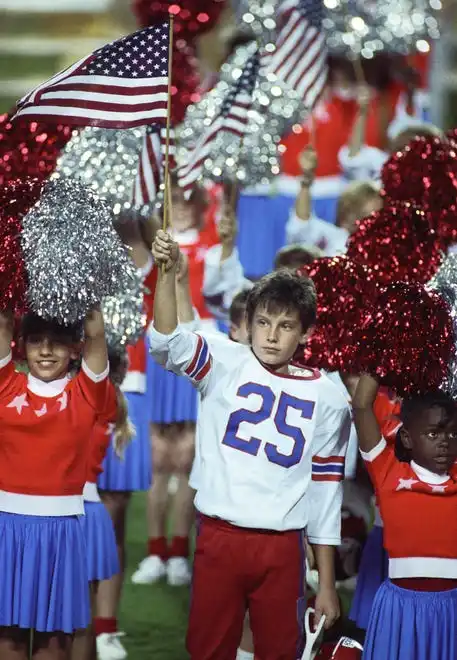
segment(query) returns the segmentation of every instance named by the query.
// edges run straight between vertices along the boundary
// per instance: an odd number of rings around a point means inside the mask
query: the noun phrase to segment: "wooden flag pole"
[[[364,86],[366,83],[365,75],[363,69],[363,67],[361,61],[361,55],[360,57],[359,53],[353,61],[353,65],[356,78],[356,81],[359,86]]]
[[[172,66],[173,44],[173,36],[174,14],[170,13],[169,35],[168,68],[168,85],[167,108],[166,133],[165,152],[164,179],[164,196],[163,219],[163,230],[165,231],[171,223],[169,222],[170,204],[170,197],[169,156],[170,128],[171,120],[171,100],[172,78]]]

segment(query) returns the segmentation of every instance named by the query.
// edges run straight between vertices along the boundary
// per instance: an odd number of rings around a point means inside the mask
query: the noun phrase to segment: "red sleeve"
[[[386,442],[383,437],[378,444],[369,452],[360,452],[364,461],[375,489],[378,490],[382,487],[389,474],[396,468],[399,463],[395,455],[394,447]]]
[[[149,327],[153,317],[153,311],[155,292],[158,274],[158,270],[156,266],[153,266],[148,274],[144,280],[145,291],[144,296],[144,307],[146,315],[146,328]]]
[[[88,404],[101,419],[106,420],[115,419],[116,415],[117,407],[115,388],[110,379],[108,369],[103,374],[97,375],[92,372],[83,360],[81,368],[76,377],[74,385]]]
[[[0,400],[7,399],[17,393],[18,390],[22,388],[24,378],[24,374],[16,371],[14,362],[11,354],[0,361]]]
[[[102,472],[101,466],[105,457],[111,438],[113,424],[98,422],[94,428],[91,440],[91,460],[90,471],[95,477]]]
[[[394,443],[397,432],[401,425],[401,422],[399,418],[400,410],[400,405],[397,399],[392,398],[387,391],[380,390],[376,398],[373,409],[375,415],[383,437],[390,443]]]

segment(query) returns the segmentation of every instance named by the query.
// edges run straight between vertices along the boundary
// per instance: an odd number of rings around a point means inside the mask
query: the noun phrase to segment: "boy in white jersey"
[[[316,295],[312,281],[281,270],[262,279],[253,288],[246,303],[251,346],[224,342],[221,348],[209,346],[202,334],[195,334],[177,324],[175,277],[179,248],[165,232],[158,232],[152,251],[160,269],[154,307],[154,326],[150,331],[151,352],[156,359],[174,371],[187,376],[200,391],[202,399],[199,427],[201,473],[195,503],[201,519],[196,549],[187,647],[192,660],[234,660],[247,606],[250,616],[256,656],[262,660],[296,660],[301,640],[301,616],[297,617],[297,605],[304,605],[303,538],[304,529],[316,555],[321,585],[316,599],[317,620],[325,613],[327,627],[340,615],[334,581],[333,547],[340,543],[340,522],[345,453],[350,426],[349,404],[334,385],[317,371],[292,368],[290,363],[300,343],[305,341],[316,318]]]

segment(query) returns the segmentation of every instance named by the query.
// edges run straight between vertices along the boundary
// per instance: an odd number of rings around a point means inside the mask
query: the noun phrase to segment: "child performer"
[[[350,425],[349,405],[327,378],[314,371],[294,369],[289,365],[300,342],[304,342],[316,318],[316,294],[311,280],[281,270],[260,280],[250,292],[246,311],[252,347],[227,342],[220,352],[214,345],[210,352],[206,339],[177,325],[175,277],[179,253],[177,246],[165,232],[158,232],[153,247],[154,258],[163,268],[158,277],[154,311],[154,327],[149,330],[152,356],[190,379],[203,397],[198,426],[201,471],[195,504],[201,518],[194,564],[192,598],[187,643],[190,658],[232,660],[238,649],[247,603],[256,654],[263,659],[295,660],[301,637],[296,605],[303,604],[304,527],[313,546],[320,574],[320,587],[316,602],[316,622],[325,614],[328,627],[339,617],[339,605],[334,583],[333,546],[339,544],[344,457]]]
[[[314,245],[321,249],[325,256],[333,256],[338,253],[345,253],[347,240],[356,227],[356,221],[380,209],[382,205],[379,186],[369,180],[357,181],[348,185],[339,198],[337,205],[336,221],[334,225],[318,218],[312,213],[311,194],[310,189],[312,185],[317,164],[317,155],[314,149],[310,146],[301,153],[300,162],[303,174],[300,191],[296,199],[295,208],[291,213],[286,228],[286,237],[287,243],[304,243]]]
[[[98,478],[98,486],[101,498],[109,512],[114,525],[120,566],[121,570],[110,579],[101,582],[97,591],[96,616],[93,621],[99,660],[122,660],[127,657],[127,653],[119,638],[124,634],[118,631],[117,615],[121,596],[126,562],[125,541],[127,512],[132,492],[147,491],[151,483],[152,473],[149,428],[149,414],[146,395],[146,379],[147,351],[144,336],[135,345],[127,346],[128,370],[121,387],[127,402],[129,415],[136,433],[126,448],[121,461],[113,443],[109,443],[103,466],[103,471]],[[141,221],[134,217],[126,217],[117,228],[123,241],[130,247],[131,256],[145,285],[144,304],[147,325],[152,317],[152,305],[156,274],[150,250],[155,231],[155,225],[153,219],[147,222]]]
[[[343,146],[339,153],[340,166],[347,180],[356,181],[368,180],[379,181],[382,167],[391,154],[404,149],[406,145],[416,137],[443,137],[443,132],[437,127],[410,115],[403,108],[389,126],[388,130],[389,146],[387,153],[376,147],[366,146],[365,141],[366,127],[371,98],[370,91],[367,87],[361,86],[358,95],[359,109],[350,138],[348,146]]]
[[[73,378],[69,377],[71,362],[79,357],[80,333],[73,327],[65,327],[32,315],[26,316],[22,326],[22,337],[29,374],[15,372],[11,354],[12,324],[7,315],[0,314],[0,412],[2,427],[0,446],[0,558],[2,581],[0,596],[0,657],[4,660],[27,660],[29,656],[29,630],[34,629],[32,658],[67,660],[74,630],[88,627],[89,619],[88,577],[83,525],[80,517],[84,512],[82,495],[86,476],[92,429],[98,418],[114,418],[116,413],[116,396],[110,380],[102,314],[97,308],[85,318],[81,371]]]
[[[152,460],[154,467],[154,480],[148,494],[147,512],[148,518],[148,537],[147,556],[141,561],[131,580],[137,584],[151,584],[165,577],[171,586],[189,585],[191,577],[189,562],[190,545],[189,536],[194,523],[193,493],[188,482],[194,456],[195,442],[195,424],[197,413],[197,396],[190,383],[184,379],[166,371],[151,359],[148,368],[148,389],[150,393]],[[204,259],[207,249],[218,241],[215,219],[216,203],[203,188],[195,187],[188,201],[173,174],[171,188],[174,236],[187,258],[192,300],[202,323],[207,327],[215,328],[216,324],[203,299],[202,287],[204,274]],[[173,476],[177,477],[177,489],[169,508],[169,483]],[[172,521],[170,544],[167,537],[167,521],[170,516]]]
[[[353,402],[354,415],[362,455],[375,488],[384,524],[384,544],[389,557],[389,579],[382,584],[375,597],[368,626],[363,658],[369,660],[454,660],[457,656],[457,474],[455,462],[457,458],[457,404],[441,391],[413,397],[403,401],[401,415],[403,425],[400,431],[402,444],[409,454],[409,462],[401,462],[396,458],[394,448],[383,439],[373,410],[379,384],[371,376],[363,375],[360,379]]]

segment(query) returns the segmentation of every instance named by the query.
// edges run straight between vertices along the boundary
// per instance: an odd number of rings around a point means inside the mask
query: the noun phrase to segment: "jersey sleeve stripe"
[[[323,457],[317,456],[313,456],[312,460],[313,464],[320,464],[324,465],[329,464],[344,464],[345,458],[342,456],[338,456],[334,455],[336,456]]]
[[[343,481],[344,477],[344,474],[317,474],[313,473],[312,476],[312,481],[319,482],[339,482]]]
[[[193,380],[199,382],[206,376],[211,366],[211,357],[208,345],[205,339],[198,335],[198,340],[193,359],[192,360],[189,366],[185,371],[186,375]]]
[[[190,377],[192,376],[192,372],[193,372],[198,362],[199,356],[201,352],[203,345],[203,338],[200,336],[198,336],[198,339],[194,354],[192,359],[189,365],[185,370],[185,373]]]
[[[344,464],[317,465],[313,464],[312,469],[313,474],[338,473],[336,474],[344,473]]]

